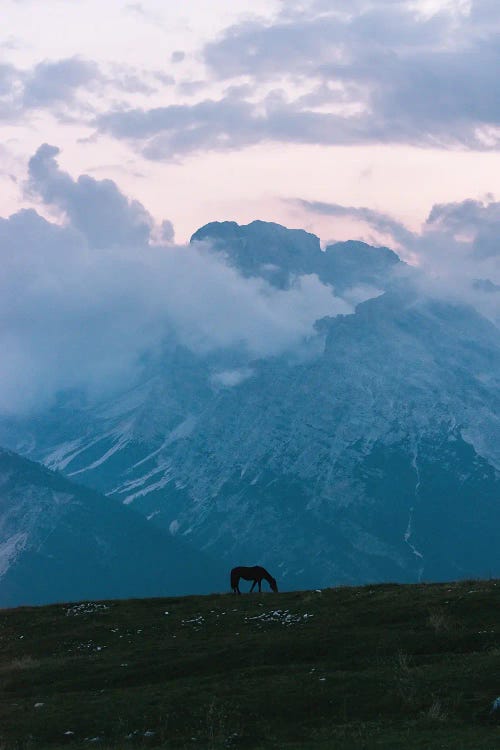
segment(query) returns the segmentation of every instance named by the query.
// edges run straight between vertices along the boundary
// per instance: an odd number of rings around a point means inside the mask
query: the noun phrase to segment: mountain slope
[[[223,570],[207,557],[194,551],[150,525],[147,521],[114,501],[70,482],[61,476],[10,452],[0,450],[0,606],[8,606],[90,598],[170,594],[198,590],[202,592],[224,587]]]
[[[292,577],[290,585],[324,585],[330,581],[409,580],[499,573],[496,549],[499,539],[497,454],[500,410],[498,381],[484,382],[484,373],[500,372],[500,352],[496,328],[468,311],[380,298],[358,308],[357,314],[325,323],[328,329],[324,355],[316,361],[293,366],[280,361],[261,363],[250,380],[216,395],[198,415],[184,438],[164,445],[135,469],[129,469],[120,484],[108,490],[147,513],[160,511],[155,520],[195,536],[198,543],[251,559],[263,554],[265,562]]]
[[[29,746],[33,750],[97,746],[113,749],[153,747],[183,750],[194,746],[205,749],[252,748],[267,750],[358,750],[362,748],[393,750],[492,750],[497,747],[500,717],[491,707],[498,694],[498,658],[500,582],[492,580],[435,585],[345,587],[312,591],[118,601],[2,611],[0,618],[2,645],[2,679],[0,685],[0,723],[5,750]]]
[[[500,541],[500,334],[498,328],[469,307],[431,299],[418,292],[410,279],[398,279],[399,260],[390,250],[343,242],[323,253],[315,236],[259,222],[241,228],[233,223],[207,225],[193,239],[209,239],[246,273],[255,274],[269,262],[291,274],[330,266],[331,282],[340,289],[373,283],[388,291],[357,306],[354,314],[318,321],[315,357],[282,356],[250,361],[237,351],[198,356],[173,345],[151,361],[138,386],[103,403],[85,404],[68,394],[48,415],[0,423],[0,438],[10,446],[135,509],[155,525],[232,564],[266,564],[285,587],[328,585],[341,582],[434,580],[448,578],[500,575],[497,547]],[[287,276],[276,282],[286,286]]]

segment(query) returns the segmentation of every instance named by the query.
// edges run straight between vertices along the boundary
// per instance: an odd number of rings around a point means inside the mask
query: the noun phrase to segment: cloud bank
[[[41,60],[27,70],[6,62],[0,65],[0,119],[19,119],[35,110],[49,110],[60,122],[75,121],[94,127],[97,133],[126,141],[150,160],[176,160],[198,151],[227,151],[269,142],[322,145],[409,144],[431,148],[493,150],[500,146],[500,102],[497,92],[497,71],[500,52],[500,20],[497,4],[491,0],[427,2],[421,0],[355,0],[347,4],[341,0],[305,0],[280,3],[274,16],[247,16],[204,44],[197,55],[197,70],[178,82],[172,75],[186,56],[182,50],[171,50],[163,70],[134,69],[125,63],[115,66],[80,56]],[[124,10],[157,25],[152,9],[137,3],[129,3]]]
[[[323,316],[352,312],[352,305],[334,296],[332,288],[321,283],[316,276],[300,276],[288,291],[276,289],[260,278],[244,278],[202,243],[188,247],[154,243],[152,237],[161,235],[170,242],[173,229],[167,220],[159,230],[142,204],[126,198],[113,181],[81,176],[75,180],[57,166],[58,148],[44,144],[29,161],[29,190],[63,217],[62,224],[47,221],[34,210],[23,210],[0,222],[1,273],[0,286],[0,413],[16,414],[50,405],[61,391],[82,390],[93,399],[135,381],[145,358],[159,354],[166,341],[177,342],[199,355],[236,346],[250,358],[272,356],[300,348],[304,341],[315,335],[314,322]],[[220,384],[234,384],[234,378],[223,375]]]
[[[426,4],[407,0],[357,0],[353,2],[308,0],[284,3],[274,19],[250,18],[230,27],[203,47],[202,56],[208,74],[197,101],[150,108],[129,106],[101,113],[94,121],[98,131],[128,141],[150,159],[175,159],[196,151],[237,149],[263,142],[332,145],[391,143],[437,148],[497,149],[500,144],[500,102],[497,92],[497,70],[500,51],[500,19],[497,6],[489,0],[434,4],[434,10],[425,12]],[[222,89],[219,96],[210,93],[216,84]]]
[[[21,68],[10,63],[0,63],[0,122],[19,122],[34,112],[45,110],[51,112],[60,122],[89,122],[96,113],[109,107],[109,95],[152,95],[163,87],[173,85],[175,79],[161,71],[137,69],[125,63],[104,65],[83,57],[76,56],[59,59],[44,59],[29,68]]]
[[[259,276],[244,277],[205,241],[187,246],[174,245],[172,224],[166,219],[159,227],[142,204],[125,196],[115,182],[82,175],[75,179],[58,166],[58,148],[44,143],[29,161],[26,189],[60,219],[49,222],[33,209],[20,211],[0,221],[0,351],[0,414],[20,414],[52,405],[61,392],[80,391],[93,400],[131,384],[139,377],[146,362],[161,356],[165,347],[179,344],[202,357],[230,349],[242,353],[236,364],[207,367],[207,382],[214,387],[234,387],[253,375],[252,359],[305,351],[317,334],[313,323],[321,317],[352,313],[358,301],[380,293],[376,290],[350,290],[340,298],[314,275],[299,275],[287,289],[276,288]],[[354,217],[393,240],[416,266],[411,273],[424,294],[458,303],[470,304],[500,327],[500,203],[490,199],[435,205],[419,233],[413,232],[390,216],[367,208],[312,201],[297,201],[307,212]]]
[[[44,143],[29,161],[29,189],[47,205],[59,208],[66,214],[69,224],[82,234],[91,248],[103,248],[119,245],[141,245],[148,242],[154,223],[152,217],[138,201],[129,201],[120,191],[114,182],[108,179],[97,180],[87,175],[81,175],[75,182],[70,175],[59,169],[56,158],[60,150],[56,147]]]
[[[411,272],[415,282],[423,293],[459,304],[469,304],[500,328],[500,203],[488,198],[483,201],[473,200],[444,204],[435,204],[419,232],[413,232],[396,219],[384,213],[364,207],[352,207],[331,203],[302,200],[293,201],[310,213],[319,213],[324,215],[352,217],[363,222],[378,233],[390,237],[413,266]]]

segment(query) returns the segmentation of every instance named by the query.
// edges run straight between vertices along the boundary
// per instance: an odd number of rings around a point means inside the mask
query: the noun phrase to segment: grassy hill
[[[432,585],[386,585],[274,594],[230,595],[102,602],[0,610],[0,749],[76,748],[285,748],[289,749],[442,748],[453,750],[493,750],[500,746],[500,717],[490,713],[492,702],[500,693],[500,581],[472,581]]]

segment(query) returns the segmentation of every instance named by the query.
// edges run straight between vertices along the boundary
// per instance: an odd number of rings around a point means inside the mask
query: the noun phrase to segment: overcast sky
[[[500,11],[496,0],[189,0],[185,2],[108,0],[2,0],[2,28],[0,40],[0,215],[6,216],[20,207],[36,206],[41,213],[48,210],[25,188],[27,162],[43,142],[59,148],[59,165],[74,178],[81,174],[113,179],[127,196],[138,200],[156,221],[170,220],[180,243],[207,221],[230,219],[243,223],[259,218],[316,231],[323,241],[350,237],[385,237],[358,212],[329,213],[316,208],[325,203],[386,213],[415,232],[437,204],[460,203],[468,198],[488,205],[500,191],[500,98],[498,88]]]

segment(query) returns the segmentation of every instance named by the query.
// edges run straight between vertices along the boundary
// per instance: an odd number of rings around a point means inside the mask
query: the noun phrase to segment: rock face
[[[71,600],[179,594],[188,590],[206,592],[224,586],[223,569],[204,555],[196,552],[161,530],[152,528],[147,521],[114,501],[72,483],[63,477],[11,452],[0,450],[0,606],[29,605]]]
[[[396,254],[388,248],[382,247],[374,248],[363,242],[351,241],[334,243],[322,251],[318,237],[303,230],[292,230],[277,224],[260,221],[255,221],[243,227],[234,222],[213,222],[199,229],[191,238],[191,242],[206,242],[212,249],[225,255],[230,263],[246,276],[258,276],[264,278],[271,284],[280,288],[287,288],[294,277],[304,274],[316,274],[324,283],[331,284],[338,292],[361,284],[377,286],[384,289],[390,280],[390,274],[399,265],[403,265]]]
[[[317,273],[323,257],[318,237],[303,230],[290,230],[278,224],[256,221],[246,226],[241,226],[234,222],[213,222],[199,229],[191,238],[191,242],[208,242],[214,250],[225,254],[231,264],[246,276],[260,276],[265,278],[272,284],[281,288],[287,287],[293,275]]]
[[[441,302],[417,294],[410,279],[398,278],[402,264],[392,251],[356,243],[337,243],[322,251],[313,234],[258,222],[244,227],[228,222],[208,225],[195,234],[192,240],[208,242],[245,275],[260,275],[284,289],[295,274],[315,273],[347,298],[355,286],[375,286],[378,295],[358,305],[353,314],[319,321],[316,355],[305,359],[285,356],[249,361],[234,351],[200,358],[174,345],[157,358],[136,388],[105,403],[81,406],[68,397],[42,418],[0,424],[0,440],[24,454],[29,455],[149,517],[155,526],[233,564],[263,564],[271,569],[282,588],[311,587],[372,581],[410,581],[500,575],[498,544],[500,540],[500,330],[472,309]]]

